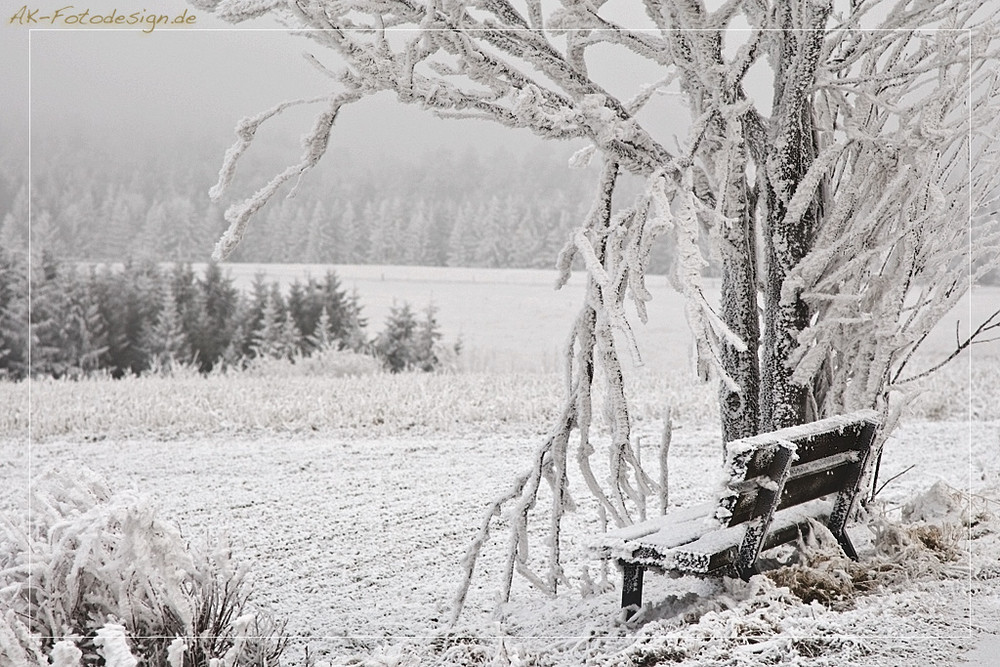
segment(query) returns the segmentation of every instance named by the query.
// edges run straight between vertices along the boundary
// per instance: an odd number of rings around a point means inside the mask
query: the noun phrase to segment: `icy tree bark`
[[[719,382],[719,398],[723,443],[758,433],[760,376],[757,352],[760,340],[757,289],[756,228],[750,189],[747,182],[748,148],[745,138],[746,126],[754,123],[756,113],[750,105],[737,106],[747,99],[742,87],[742,79],[755,55],[759,36],[752,36],[747,46],[736,55],[734,65],[723,59],[721,32],[706,31],[706,10],[694,0],[670,5],[668,11],[676,31],[670,34],[674,63],[682,71],[682,81],[694,117],[710,116],[702,136],[696,140],[698,159],[719,184],[715,206],[720,215],[716,230],[722,267],[721,302],[720,317],[725,326],[745,344],[742,348],[723,340],[720,351],[721,371],[731,380]]]
[[[818,200],[811,201],[802,216],[788,216],[788,205],[799,184],[815,158],[817,149],[812,116],[811,92],[823,43],[822,28],[829,14],[829,6],[821,7],[806,2],[795,5],[807,16],[793,16],[793,3],[778,5],[778,24],[781,31],[771,58],[776,64],[771,135],[765,165],[765,205],[764,230],[765,238],[764,323],[760,402],[760,431],[769,431],[806,422],[808,389],[792,381],[793,368],[792,356],[796,349],[798,335],[809,326],[810,310],[800,293],[783,294],[785,276],[810,252],[821,212]]]
[[[733,221],[725,227],[721,236],[725,245],[722,251],[721,315],[724,322],[747,346],[742,351],[731,345],[725,345],[722,354],[723,370],[737,381],[741,391],[734,391],[725,383],[720,383],[720,409],[724,442],[754,435],[758,432],[760,409],[759,401],[761,381],[758,354],[760,338],[757,292],[757,264],[755,242],[755,225],[748,201],[748,189],[744,178],[735,170],[726,187],[727,206],[724,214]],[[741,149],[737,154],[741,157],[745,155]],[[745,168],[745,159],[739,167]]]

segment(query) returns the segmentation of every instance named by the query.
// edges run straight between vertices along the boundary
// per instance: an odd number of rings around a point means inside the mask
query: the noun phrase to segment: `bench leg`
[[[842,529],[838,532],[834,533],[834,534],[838,541],[846,556],[855,561],[858,561],[858,555],[856,550],[845,529]]]
[[[748,581],[753,576],[760,573],[760,568],[756,560],[744,566],[736,563],[735,567],[737,575],[744,581]]]
[[[622,609],[634,606],[636,610],[642,606],[642,595],[644,568],[638,564],[626,562],[622,564],[623,573],[622,596]],[[629,612],[625,618],[629,618],[636,612]]]

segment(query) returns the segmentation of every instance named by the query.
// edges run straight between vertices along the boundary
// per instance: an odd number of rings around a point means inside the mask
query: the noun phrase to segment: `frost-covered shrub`
[[[219,667],[276,664],[287,643],[281,624],[249,603],[250,589],[246,568],[237,563],[226,545],[218,541],[201,549],[191,548],[176,525],[161,517],[146,499],[133,492],[113,493],[97,476],[85,469],[75,469],[72,475],[48,474],[33,488],[31,513],[26,522],[0,521],[5,538],[0,543],[0,607],[10,610],[0,619],[0,667],[28,664],[100,664],[122,667],[138,664],[178,667],[207,667],[217,658]]]
[[[341,350],[332,345],[315,351],[309,355],[297,354],[290,358],[278,358],[266,356],[257,357],[249,361],[247,366],[242,372],[252,377],[269,378],[294,377],[320,377],[333,378],[371,375],[382,372],[382,366],[375,357],[347,350]]]

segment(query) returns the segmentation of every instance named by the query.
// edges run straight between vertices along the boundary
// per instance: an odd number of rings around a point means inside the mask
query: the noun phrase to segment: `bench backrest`
[[[872,460],[871,447],[881,419],[875,411],[865,410],[738,440],[728,443],[726,470],[729,480],[720,498],[716,517],[724,527],[747,524],[747,533],[739,560],[753,563],[774,512],[795,506],[837,492],[828,526],[834,534],[842,532]]]

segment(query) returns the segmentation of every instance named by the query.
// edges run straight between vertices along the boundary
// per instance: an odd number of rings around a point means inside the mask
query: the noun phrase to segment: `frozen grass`
[[[382,373],[334,378],[275,374],[264,379],[255,372],[231,375],[127,378],[122,380],[38,381],[31,382],[31,435],[33,442],[65,437],[88,439],[150,437],[165,439],[212,434],[306,434],[348,431],[376,435],[476,430],[508,426],[539,433],[548,431],[556,418],[563,393],[561,376],[554,374],[469,374]],[[636,420],[660,419],[668,400],[678,421],[702,421],[715,418],[714,390],[706,384],[687,384],[682,378],[640,378],[633,387]],[[25,439],[28,430],[27,383],[0,383],[0,403],[8,407],[0,415],[0,438]]]
[[[507,427],[535,433],[547,432],[555,421],[563,394],[563,377],[554,373],[523,373],[385,374],[362,368],[366,374],[331,377],[285,372],[270,367],[265,375],[258,371],[205,377],[185,372],[171,377],[149,377],[71,381],[40,380],[31,382],[31,437],[35,441],[64,437],[87,439],[150,437],[165,439],[209,435],[291,434],[302,435],[348,431],[372,436],[404,433],[461,432]],[[995,378],[1000,376],[1000,357],[977,357],[973,366],[959,358],[925,381],[911,403],[910,416],[924,420],[1000,420],[1000,404],[995,399]],[[718,419],[714,385],[695,382],[687,372],[658,376],[640,371],[633,376],[629,394],[636,422],[660,420],[669,404],[678,423],[713,423]],[[28,436],[28,383],[0,383],[0,439],[25,440]]]

